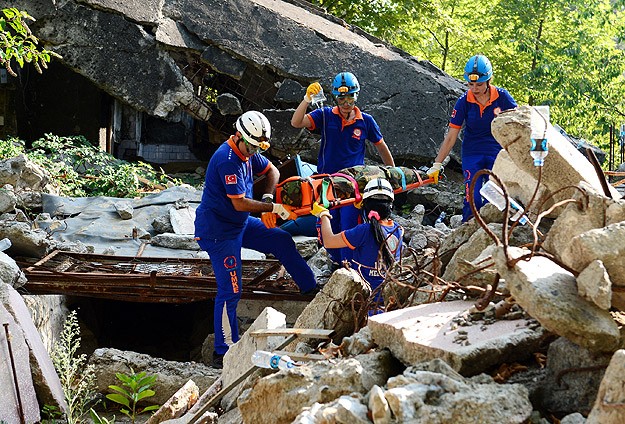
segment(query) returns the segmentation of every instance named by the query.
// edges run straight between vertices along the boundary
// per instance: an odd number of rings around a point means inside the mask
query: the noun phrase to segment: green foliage
[[[49,405],[44,405],[42,409],[42,414],[44,418],[43,423],[54,423],[56,419],[61,418],[63,414],[57,406]]]
[[[4,66],[10,75],[17,76],[11,65],[13,59],[20,67],[24,67],[25,63],[32,63],[36,70],[42,74],[42,67],[46,68],[52,57],[60,58],[61,56],[54,52],[46,49],[37,49],[38,40],[31,32],[25,20],[36,20],[26,12],[18,10],[17,8],[4,8],[0,10],[0,65]]]
[[[62,195],[74,197],[108,196],[113,197],[137,197],[147,190],[162,189],[169,182],[176,185],[184,184],[180,180],[168,177],[162,170],[157,171],[150,165],[144,162],[131,163],[120,160],[92,145],[82,136],[60,137],[51,134],[47,134],[42,138],[33,142],[31,149],[26,149],[23,141],[13,138],[6,140],[0,140],[0,159],[6,159],[23,153],[30,159],[42,166],[50,173],[54,185],[58,186]]]
[[[86,354],[76,355],[80,345],[80,331],[76,311],[72,311],[67,317],[59,340],[55,342],[51,356],[52,361],[60,379],[68,409],[66,416],[68,424],[75,424],[84,422],[83,418],[86,414],[90,405],[94,403],[96,394],[95,373],[93,365],[87,365]]]
[[[146,376],[145,372],[136,373],[131,369],[131,374],[127,375],[122,373],[116,373],[117,380],[120,380],[125,388],[115,385],[111,385],[108,387],[118,393],[107,394],[106,398],[125,407],[120,410],[123,414],[129,417],[134,423],[138,415],[144,412],[153,411],[158,409],[159,405],[152,405],[144,408],[138,409],[137,404],[143,399],[154,396],[155,391],[151,389],[156,380],[156,376]]]
[[[625,58],[623,41],[625,32],[625,0],[479,0],[464,2],[456,0],[425,1],[375,0],[312,0],[313,4],[326,8],[328,12],[364,29],[422,59],[428,60],[461,81],[463,69],[467,59],[474,54],[481,53],[488,56],[494,67],[493,83],[509,90],[519,104],[549,105],[552,122],[560,125],[570,134],[583,138],[607,151],[610,124],[619,126],[625,119]]]
[[[23,141],[16,138],[10,138],[6,140],[0,140],[0,160],[8,159],[14,157],[18,156],[25,153],[25,144]]]

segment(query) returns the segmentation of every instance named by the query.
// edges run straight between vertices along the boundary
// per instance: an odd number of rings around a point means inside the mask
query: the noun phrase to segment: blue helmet
[[[335,76],[332,86],[332,94],[336,96],[341,96],[349,94],[354,94],[359,92],[360,86],[356,77],[352,73],[348,72],[341,72]]]
[[[464,71],[464,77],[466,81],[471,82],[485,82],[491,79],[492,75],[493,75],[492,66],[489,60],[486,56],[482,55],[475,55],[470,58],[465,66]]]

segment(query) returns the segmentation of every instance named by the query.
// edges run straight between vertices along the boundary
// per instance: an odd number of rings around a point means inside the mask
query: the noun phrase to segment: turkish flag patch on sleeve
[[[228,184],[237,184],[237,176],[233,174],[234,175],[225,175],[225,183]]]

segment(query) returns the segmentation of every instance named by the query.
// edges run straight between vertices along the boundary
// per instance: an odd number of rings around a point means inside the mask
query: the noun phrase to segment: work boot
[[[216,369],[223,369],[223,359],[225,355],[226,354],[219,354],[214,351],[213,350],[212,359],[212,367]]]

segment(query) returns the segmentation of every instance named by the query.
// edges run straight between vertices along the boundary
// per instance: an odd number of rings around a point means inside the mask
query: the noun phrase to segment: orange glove
[[[261,219],[263,223],[268,229],[275,228],[276,226],[277,217],[275,213],[271,212],[263,212],[261,215]]]
[[[290,206],[278,203],[273,203],[273,208],[272,212],[279,215],[283,220],[294,220],[298,218],[297,213],[296,215],[293,211],[294,208]]]

